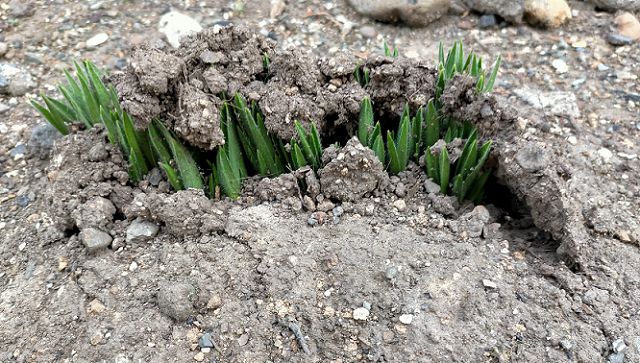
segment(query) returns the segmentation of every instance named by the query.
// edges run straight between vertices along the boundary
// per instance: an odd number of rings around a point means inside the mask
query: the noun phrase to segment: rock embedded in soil
[[[9,8],[10,14],[14,17],[19,18],[31,16],[34,12],[34,5],[32,0],[11,0],[8,5],[8,10]]]
[[[368,318],[370,314],[369,310],[364,307],[353,309],[352,316],[354,320],[362,321],[366,321]]]
[[[198,298],[196,289],[192,284],[184,282],[175,282],[163,281],[158,284],[157,304],[161,312],[175,320],[181,322],[185,321],[196,313],[194,305]]]
[[[425,26],[445,15],[448,11],[450,0],[414,0],[410,1],[404,0],[349,0],[349,2],[358,13],[385,22],[402,22],[411,26]]]
[[[629,37],[618,34],[615,34],[611,33],[613,34],[608,34],[606,39],[609,44],[616,46],[620,46],[629,45],[633,43],[633,39],[629,38]]]
[[[522,20],[524,12],[524,0],[463,0],[466,6],[473,10],[483,14],[492,14],[497,15],[506,20],[513,23],[520,23]]]
[[[159,22],[158,29],[160,33],[164,34],[167,40],[172,47],[177,48],[180,46],[181,37],[202,31],[202,27],[198,21],[187,15],[176,11],[170,11],[162,16]]]
[[[0,63],[0,94],[7,94],[11,96],[21,96],[25,94],[30,90],[36,86],[36,84],[31,75],[27,70],[23,69],[16,65],[8,63]]]
[[[109,247],[112,241],[112,237],[107,233],[98,229],[94,228],[86,228],[81,231],[79,237],[82,242],[90,253],[94,253],[101,250],[106,249]]]
[[[624,12],[616,17],[615,21],[619,34],[623,36],[627,37],[633,40],[637,40],[640,39],[640,21],[632,14],[628,12]]]
[[[50,123],[46,122],[37,125],[33,128],[27,145],[30,153],[43,159],[47,158],[53,146],[55,141],[59,139],[61,135]]]
[[[622,10],[635,11],[640,10],[640,1],[634,0],[587,0],[600,8],[611,11]]]
[[[338,150],[335,156],[318,172],[320,179],[321,189],[325,196],[344,201],[356,201],[377,188],[388,183],[388,176],[382,165],[371,149],[362,146],[355,137],[348,141],[344,148]]]
[[[576,118],[580,117],[581,113],[578,104],[576,95],[571,92],[556,91],[546,92],[542,92],[538,90],[528,88],[514,89],[514,93],[523,100],[535,108],[540,109],[557,116],[567,116]]]
[[[539,24],[546,27],[552,28],[556,28],[560,26],[572,17],[571,10],[565,0],[525,0],[525,5],[524,14],[527,21],[533,24]]]
[[[134,220],[131,225],[127,228],[126,233],[126,239],[127,243],[141,243],[146,242],[150,240],[158,233],[159,229],[158,225],[152,222],[143,220],[139,218]]]

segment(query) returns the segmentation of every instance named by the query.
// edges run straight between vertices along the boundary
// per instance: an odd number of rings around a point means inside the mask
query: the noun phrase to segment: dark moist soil
[[[317,122],[325,140],[343,139],[344,148],[328,147],[323,154],[324,168],[317,173],[303,169],[271,179],[249,178],[239,201],[210,200],[200,191],[171,192],[156,170],[137,186],[130,184],[122,155],[107,143],[104,130],[97,128],[72,134],[56,142],[44,188],[42,225],[11,229],[5,241],[27,240],[41,247],[14,255],[5,249],[0,300],[1,361],[42,362],[158,361],[259,362],[606,362],[612,351],[612,341],[625,340],[625,362],[640,361],[639,283],[637,162],[615,157],[609,163],[587,134],[582,147],[569,149],[559,136],[544,138],[530,131],[547,122],[541,117],[519,118],[505,99],[488,95],[476,96],[469,78],[456,77],[444,92],[445,110],[452,116],[475,123],[483,135],[496,141],[491,164],[496,167],[485,205],[474,206],[437,193],[419,165],[411,164],[406,172],[389,177],[373,153],[349,137],[356,127],[360,100],[367,95],[374,99],[377,115],[390,128],[407,101],[414,109],[433,97],[436,71],[420,61],[375,56],[360,62],[371,69],[371,83],[362,89],[352,76],[358,61],[347,53],[321,59],[296,51],[278,51],[271,41],[238,27],[213,27],[191,38],[176,52],[159,45],[139,47],[132,55],[131,68],[113,77],[125,107],[142,126],[159,116],[185,141],[207,150],[223,142],[217,118],[221,92],[238,92],[261,105],[269,131],[287,139],[293,136],[292,121]],[[107,234],[113,240],[101,249],[84,241],[92,230]],[[610,175],[623,172],[632,176],[627,189],[611,183]],[[213,348],[200,354],[197,342],[212,339]],[[273,60],[267,75],[261,66],[264,52]],[[612,203],[620,193],[628,193],[626,201]]]

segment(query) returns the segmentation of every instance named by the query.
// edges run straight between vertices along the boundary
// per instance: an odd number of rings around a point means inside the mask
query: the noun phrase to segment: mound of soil
[[[516,117],[504,102],[490,95],[476,96],[469,78],[457,77],[448,86],[443,97],[445,112],[476,124],[484,136],[493,138],[496,146],[491,162],[496,168],[485,205],[474,206],[440,194],[418,165],[390,178],[372,152],[348,137],[356,128],[360,100],[370,95],[381,121],[400,114],[405,102],[416,108],[433,97],[436,71],[418,61],[373,56],[362,63],[371,70],[371,83],[363,89],[352,76],[358,61],[347,53],[320,60],[297,51],[276,51],[271,41],[237,27],[213,27],[189,38],[179,50],[148,46],[137,49],[127,72],[112,76],[126,108],[142,126],[159,116],[185,141],[207,150],[224,142],[217,117],[221,94],[238,92],[261,105],[270,131],[286,138],[293,137],[293,120],[318,123],[324,140],[346,140],[344,148],[328,147],[323,156],[325,166],[317,173],[303,169],[271,179],[249,178],[239,201],[210,200],[200,191],[190,190],[173,193],[155,171],[137,185],[129,184],[123,156],[108,144],[104,130],[99,127],[58,140],[48,174],[47,205],[49,222],[37,238],[50,246],[47,264],[34,255],[30,274],[22,275],[2,292],[3,328],[32,341],[30,350],[4,352],[1,361],[72,361],[351,362],[510,361],[597,362],[623,351],[628,361],[640,360],[640,325],[637,314],[640,255],[636,254],[639,227],[628,219],[611,218],[601,207],[606,196],[593,200],[595,190],[607,190],[588,167],[586,155],[566,155],[561,147],[527,134],[527,121]],[[35,330],[15,315],[26,310],[46,324],[46,330]],[[100,246],[90,242],[89,229],[107,234],[110,240]],[[633,214],[638,202],[608,207],[618,213]],[[43,290],[48,299],[24,300],[18,296]],[[268,72],[262,67],[265,53],[272,60]]]

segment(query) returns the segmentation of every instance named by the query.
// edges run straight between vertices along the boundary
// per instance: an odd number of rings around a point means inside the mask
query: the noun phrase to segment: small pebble
[[[109,36],[105,33],[99,33],[97,34],[86,41],[86,46],[90,48],[95,47],[106,42],[109,38]]]
[[[354,309],[352,315],[354,320],[357,320],[362,321],[367,320],[370,314],[369,310],[363,307],[358,308]]]
[[[496,25],[497,24],[497,20],[495,16],[496,15],[482,15],[479,20],[478,25],[481,29],[492,27]]]
[[[552,65],[555,69],[557,73],[562,74],[568,72],[569,69],[567,64],[564,60],[560,59],[556,59],[552,61]]]
[[[482,282],[484,287],[487,288],[491,289],[495,289],[497,288],[497,284],[496,283],[492,281],[487,279],[483,279]]]
[[[623,35],[612,33],[610,33],[607,37],[606,39],[609,44],[616,46],[621,46],[628,45],[632,44],[633,40],[629,37]]]
[[[399,317],[399,320],[402,324],[409,325],[412,323],[414,316],[411,314],[404,314]]]
[[[398,209],[398,211],[402,212],[406,210],[406,202],[402,199],[398,199],[400,200],[397,200],[393,203],[394,207]]]

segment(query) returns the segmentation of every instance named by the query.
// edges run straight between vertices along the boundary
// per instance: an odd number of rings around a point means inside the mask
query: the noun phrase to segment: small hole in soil
[[[127,219],[123,212],[119,210],[118,209],[114,215],[114,221],[123,221]]]
[[[80,232],[79,228],[75,225],[71,228],[69,228],[64,230],[64,234],[65,238],[69,238],[80,233]]]
[[[336,125],[338,118],[338,114],[332,114],[327,116],[326,123],[324,129],[326,133],[322,135],[321,140],[324,148],[337,143],[342,146],[343,146],[348,142],[352,135],[355,135],[355,130],[345,124]]]
[[[510,242],[510,248],[513,250],[523,250],[529,252],[532,256],[543,259],[548,262],[559,263],[564,261],[570,269],[579,268],[571,261],[566,260],[559,256],[556,251],[560,245],[559,241],[555,240],[550,233],[542,230],[535,226],[529,206],[522,200],[512,193],[508,187],[498,178],[492,175],[489,179],[486,187],[484,204],[492,204],[503,212],[502,216],[498,222],[502,225],[502,230],[506,237]]]
[[[524,219],[531,218],[531,214],[528,206],[511,192],[508,187],[500,182],[493,174],[488,180],[485,191],[485,200],[486,204],[492,204],[502,210],[508,216],[512,219]]]

